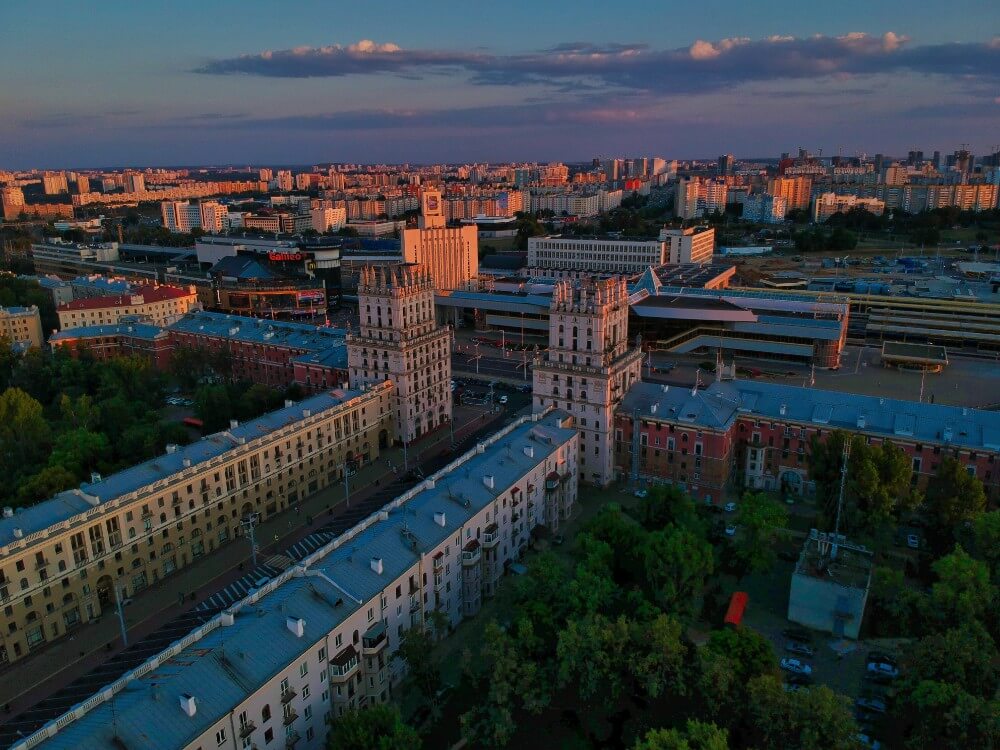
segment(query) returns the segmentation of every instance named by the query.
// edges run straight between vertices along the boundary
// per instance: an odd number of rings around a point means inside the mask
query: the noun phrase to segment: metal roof
[[[342,329],[322,327],[307,324],[256,318],[203,311],[191,311],[169,326],[170,330],[185,333],[224,338],[236,341],[282,346],[309,351],[317,351],[327,348],[342,345],[345,339],[346,331]]]
[[[114,324],[82,326],[55,332],[49,338],[49,342],[85,338],[93,338],[107,336],[126,335],[135,338],[151,340],[168,335],[164,329],[154,325],[134,322]]]

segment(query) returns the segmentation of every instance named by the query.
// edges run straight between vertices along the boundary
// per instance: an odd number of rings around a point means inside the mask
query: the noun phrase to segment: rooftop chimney
[[[286,618],[286,627],[297,637],[301,638],[304,634],[304,627],[305,623],[304,619],[290,616]]]
[[[442,527],[446,526],[446,516],[445,512],[434,512],[434,522],[438,525]]]
[[[489,488],[493,489],[495,485],[494,476],[492,475],[484,475],[483,480],[484,485]]]
[[[239,425],[239,421],[235,419],[231,419],[230,422],[230,429],[234,429],[238,427]]]
[[[188,717],[194,717],[197,711],[197,703],[195,697],[187,694],[181,694],[179,697],[181,707]]]
[[[383,564],[383,559],[379,557],[373,557],[370,561],[370,566],[372,570],[378,575],[382,575],[384,567]]]
[[[178,448],[178,444],[168,443],[166,446],[166,454],[172,454],[176,452]]]
[[[13,508],[9,506],[5,506],[3,509],[3,518],[13,518],[14,514]]]

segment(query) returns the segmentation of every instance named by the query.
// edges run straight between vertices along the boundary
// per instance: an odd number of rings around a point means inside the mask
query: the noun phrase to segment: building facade
[[[198,305],[198,295],[194,287],[181,288],[163,285],[139,285],[129,294],[106,297],[93,297],[75,300],[57,308],[61,330],[94,325],[116,325],[124,319],[138,320],[162,327],[176,321]]]
[[[393,656],[408,629],[431,623],[431,613],[440,613],[449,629],[478,612],[483,602],[493,596],[508,564],[515,561],[538,525],[555,529],[571,512],[577,496],[576,433],[567,414],[553,413],[524,417],[452,463],[285,572],[86,703],[86,708],[60,718],[14,746],[14,750],[96,750],[110,746],[229,750],[270,747],[316,750],[325,746],[330,723],[349,710],[387,703],[403,678],[405,665]],[[154,741],[149,726],[159,727]],[[446,629],[433,634],[447,638]]]
[[[39,307],[33,305],[29,307],[0,307],[0,338],[8,338],[12,344],[32,348],[41,348],[44,342],[44,337],[41,324]]]
[[[105,360],[124,356],[140,356],[148,359],[153,367],[164,372],[170,368],[173,347],[170,335],[165,329],[151,325],[139,323],[121,323],[113,325],[81,326],[53,333],[49,340],[49,344],[53,349],[62,348],[69,352],[73,357],[77,357],[84,351],[97,359]]]
[[[659,239],[666,243],[666,263],[674,265],[706,264],[711,262],[714,254],[715,240],[715,228],[699,225],[698,227],[676,228],[666,227],[660,231]]]
[[[855,209],[860,209],[879,216],[885,212],[885,202],[876,198],[862,198],[851,195],[838,195],[829,191],[817,196],[814,200],[813,205],[812,218],[814,222],[824,222],[837,213],[846,213]]]
[[[768,182],[767,193],[773,196],[785,198],[787,210],[809,210],[811,197],[812,177],[803,175],[801,176],[782,176],[771,178]]]
[[[428,270],[437,290],[467,289],[476,276],[478,265],[478,234],[475,226],[447,227],[440,192],[428,190],[422,194],[418,227],[404,229],[400,235],[404,262],[422,265]]]
[[[808,454],[812,438],[826,439],[835,429],[863,436],[873,445],[891,441],[911,458],[914,487],[922,491],[946,455],[957,459],[982,482],[989,498],[1000,497],[1000,445],[996,439],[1000,418],[995,412],[841,393],[770,383],[736,380],[715,382],[704,388],[691,389],[644,383],[630,390],[616,416],[615,458],[617,471],[637,478],[674,484],[698,498],[715,503],[726,485],[809,496],[815,490],[808,469]]]
[[[417,266],[376,272],[372,267],[362,271],[358,289],[360,325],[360,334],[346,337],[351,387],[364,388],[389,379],[395,384],[398,401],[396,414],[400,437],[408,442],[452,420],[452,401],[449,383],[451,376],[451,331],[437,325],[434,303],[435,285],[425,267]]]
[[[657,267],[669,262],[667,243],[661,239],[628,239],[616,237],[582,237],[554,235],[529,238],[527,264],[529,268],[591,271],[595,273],[628,275],[641,273],[650,266]]]
[[[788,203],[784,197],[765,194],[757,195],[750,195],[745,198],[742,205],[742,220],[747,221],[765,223],[780,223],[784,221]]]
[[[334,391],[294,403],[242,425],[234,421],[228,429],[187,446],[169,445],[165,455],[105,478],[95,473],[89,483],[17,512],[5,508],[0,523],[0,601],[4,606],[3,626],[0,630],[0,662],[17,660],[94,619],[115,603],[114,586],[123,587],[122,596],[134,596],[167,575],[242,535],[241,519],[255,512],[265,519],[342,478],[345,468],[374,461],[392,438],[392,383],[383,383],[364,392]]]
[[[590,280],[574,284],[568,281],[557,282],[552,295],[549,318],[549,342],[546,358],[535,362],[533,374],[533,407],[537,413],[551,407],[563,409],[574,416],[579,433],[581,480],[600,486],[607,486],[614,478],[612,434],[615,410],[626,392],[641,379],[641,350],[628,347],[628,293],[625,278],[613,277],[605,280]]]

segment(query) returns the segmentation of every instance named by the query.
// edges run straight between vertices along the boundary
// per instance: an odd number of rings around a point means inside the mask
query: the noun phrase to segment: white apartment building
[[[633,274],[640,273],[650,266],[659,266],[669,262],[667,243],[661,239],[634,239],[615,237],[579,237],[563,235],[529,238],[527,264],[528,268],[588,270],[596,273]]]
[[[812,218],[814,222],[824,222],[837,213],[846,213],[856,208],[865,210],[876,215],[882,215],[885,209],[884,201],[874,198],[864,198],[851,195],[841,195],[831,192],[827,192],[816,197],[813,204]]]
[[[628,348],[628,289],[623,276],[608,279],[576,282],[561,279],[554,287],[550,305],[549,324],[549,343],[545,360],[536,360],[533,375],[533,408],[537,413],[552,408],[563,409],[573,415],[579,432],[579,461],[581,480],[600,486],[607,486],[614,478],[613,420],[615,410],[630,387],[641,380],[642,350]]]
[[[352,387],[362,388],[391,379],[397,390],[396,420],[399,435],[407,442],[452,421],[452,399],[449,384],[451,376],[451,335],[448,327],[437,327],[434,302],[435,286],[425,267],[405,267],[389,269],[366,267],[361,270],[358,289],[360,334],[347,336],[349,376]]]
[[[44,342],[44,338],[41,325],[39,308],[35,305],[28,307],[0,307],[0,338],[7,338],[10,343],[24,345],[35,348],[40,348]]]
[[[346,226],[347,218],[345,208],[320,207],[311,209],[310,213],[312,229],[320,233],[331,231],[336,231]]]
[[[781,196],[773,196],[766,194],[747,195],[742,204],[742,220],[765,223],[780,223],[784,221],[787,205],[786,199]]]
[[[577,433],[568,414],[551,410],[519,419],[292,568],[54,722],[14,745],[13,750],[103,750],[109,747],[182,750],[230,750],[273,747],[318,750],[324,747],[330,723],[347,710],[387,702],[404,674],[404,664],[391,658],[408,629],[429,622],[432,611],[444,614],[450,627],[479,612],[483,600],[494,595],[507,565],[527,546],[532,529],[542,524],[554,530],[570,514],[577,497]]]
[[[200,226],[205,232],[212,233],[218,233],[228,229],[228,208],[216,201],[204,201],[199,204],[200,222]]]
[[[714,254],[715,240],[715,229],[706,226],[683,228],[663,228],[660,233],[659,239],[667,244],[667,250],[665,263],[676,264],[703,264],[711,262]]]
[[[172,233],[190,233],[192,229],[201,227],[202,216],[199,204],[193,204],[189,201],[162,201],[161,206],[162,225]]]

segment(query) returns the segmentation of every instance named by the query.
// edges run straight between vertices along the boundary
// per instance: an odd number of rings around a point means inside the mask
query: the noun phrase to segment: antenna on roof
[[[836,559],[840,538],[840,521],[842,508],[844,497],[848,467],[848,461],[850,453],[850,439],[845,437],[842,457],[841,478],[835,522],[834,537],[830,555],[830,559]]]

